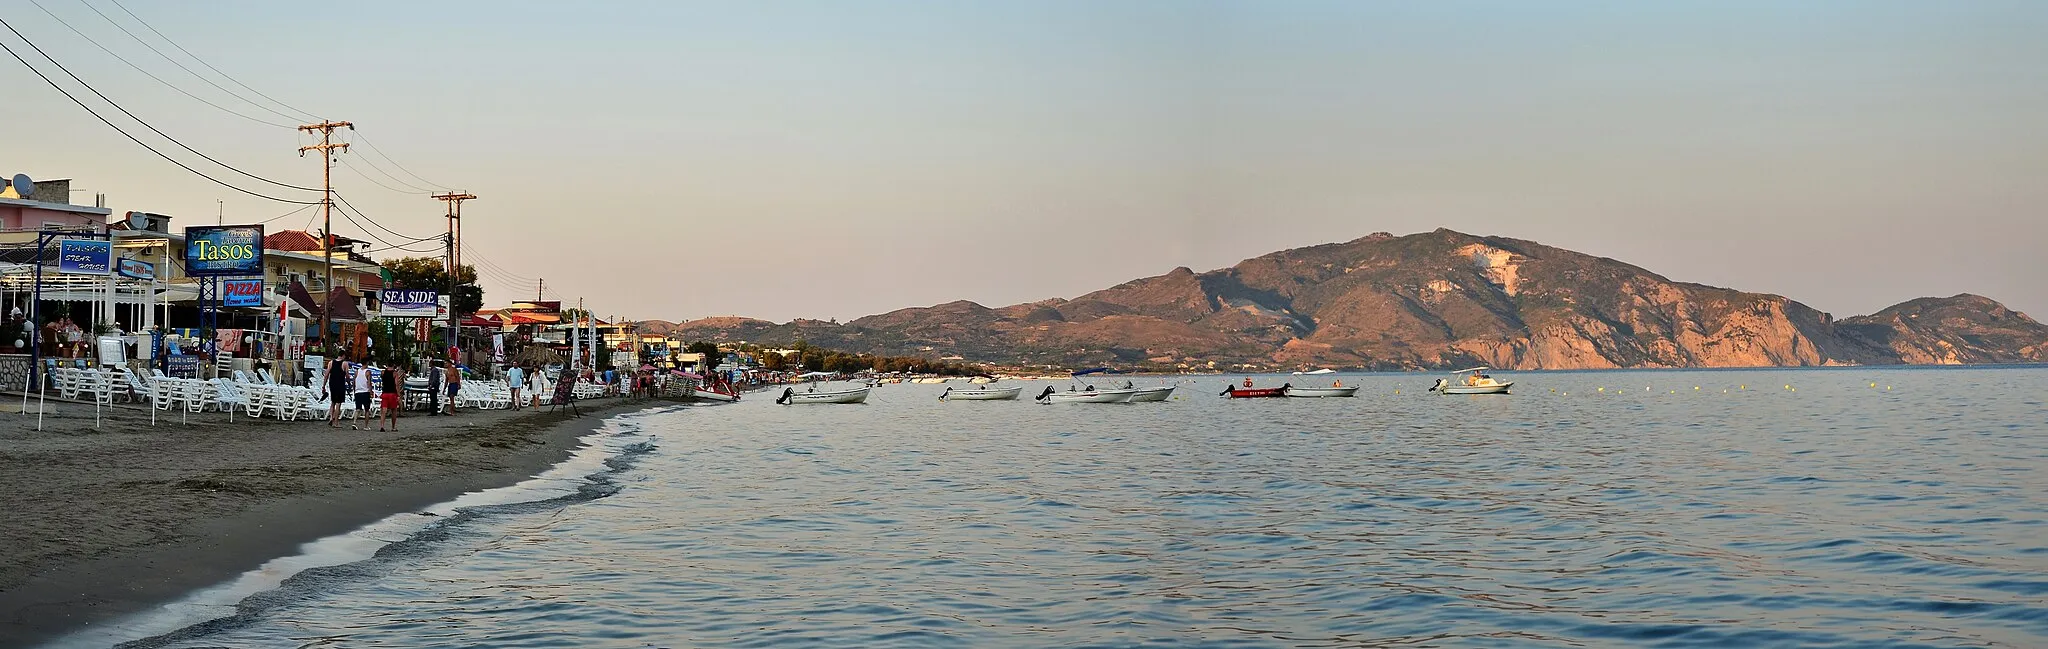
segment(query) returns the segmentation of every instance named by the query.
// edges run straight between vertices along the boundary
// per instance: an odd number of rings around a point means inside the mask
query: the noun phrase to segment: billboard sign
[[[264,281],[260,278],[235,278],[222,280],[221,287],[221,305],[225,307],[263,307]]]
[[[185,228],[186,244],[184,263],[187,276],[259,276],[263,274],[264,251],[264,230],[262,225],[247,226],[193,226]]]
[[[58,273],[105,275],[111,271],[112,250],[111,241],[82,239],[61,239],[59,245]]]
[[[383,317],[426,318],[435,318],[439,312],[440,297],[438,291],[401,289],[384,289],[379,292],[380,309],[379,314]]]
[[[118,274],[124,277],[135,279],[152,280],[156,277],[154,264],[131,258],[120,258],[117,263],[116,270]]]

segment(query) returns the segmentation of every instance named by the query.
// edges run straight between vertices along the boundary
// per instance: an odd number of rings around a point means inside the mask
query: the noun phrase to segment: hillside
[[[803,320],[782,324],[742,318],[715,318],[675,324],[672,329],[689,338],[781,344],[800,339],[835,348],[890,354],[953,353],[977,361],[1062,365],[1112,363],[1165,367],[1251,364],[1276,369],[1317,366],[1388,369],[1483,365],[1519,369],[1777,366],[1922,363],[1964,364],[2048,361],[2048,327],[1979,295],[1915,299],[1868,316],[1840,320],[1785,297],[1675,281],[1634,265],[1523,240],[1439,231],[1397,237],[1382,233],[1351,241],[1275,252],[1202,274],[1183,267],[1080,296],[995,308],[965,301],[893,311],[840,324]]]

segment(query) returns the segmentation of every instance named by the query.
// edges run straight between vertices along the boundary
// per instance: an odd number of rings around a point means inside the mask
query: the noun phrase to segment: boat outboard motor
[[[1047,386],[1042,393],[1041,393],[1033,400],[1038,401],[1045,401],[1053,394],[1057,391],[1053,386]]]
[[[788,405],[794,394],[793,388],[786,388],[785,392],[774,402],[780,405]]]
[[[1219,393],[1219,396],[1227,396],[1236,390],[1236,385],[1226,385],[1226,388],[1223,392]]]
[[[1291,382],[1283,383],[1283,384],[1280,388],[1280,393],[1284,395],[1287,391],[1291,389]]]
[[[945,400],[948,395],[954,390],[950,385],[948,388],[946,388],[938,398],[941,400]]]
[[[1449,382],[1445,379],[1439,378],[1435,384],[1427,390],[1433,392],[1448,386]]]

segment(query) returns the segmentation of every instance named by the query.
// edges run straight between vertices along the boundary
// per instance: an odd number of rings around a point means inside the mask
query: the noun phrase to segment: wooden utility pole
[[[478,198],[474,194],[449,192],[431,197],[447,203],[448,230],[446,235],[449,312],[449,335],[446,341],[448,358],[451,365],[457,363],[456,350],[456,343],[459,330],[459,316],[455,304],[456,289],[459,284],[460,254],[460,212],[462,202]]]
[[[334,289],[332,256],[331,214],[334,202],[331,181],[331,169],[333,165],[333,150],[348,150],[349,143],[334,143],[331,138],[336,128],[354,129],[352,123],[345,121],[323,121],[317,124],[302,125],[297,128],[308,133],[319,132],[321,144],[299,147],[302,158],[308,150],[319,150],[323,163],[323,189],[322,210],[323,228],[321,234],[325,288],[318,310],[318,332],[327,356],[330,360],[337,352],[326,337],[330,318],[329,307],[332,303],[331,295]]]

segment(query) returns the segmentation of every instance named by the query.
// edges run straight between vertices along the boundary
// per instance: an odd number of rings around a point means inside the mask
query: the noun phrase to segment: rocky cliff
[[[799,338],[830,347],[882,353],[952,353],[975,360],[1017,363],[1116,363],[1161,366],[1207,366],[1425,368],[1481,364],[1514,369],[1784,366],[1840,364],[2048,362],[2048,327],[1974,294],[1913,300],[1871,315],[1839,320],[1786,297],[1673,281],[1637,266],[1527,241],[1439,231],[1398,237],[1382,233],[1351,241],[1276,252],[1206,273],[1181,268],[1066,300],[1057,299],[992,309],[967,301],[905,309],[839,324],[804,320],[785,324],[730,318],[679,323],[677,333],[700,339],[787,343]]]

